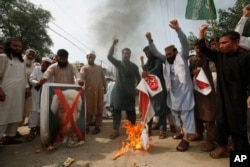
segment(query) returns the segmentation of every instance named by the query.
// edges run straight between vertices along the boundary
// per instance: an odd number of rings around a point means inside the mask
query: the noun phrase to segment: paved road
[[[101,133],[94,135],[89,134],[84,144],[74,148],[68,148],[62,144],[55,152],[49,152],[43,151],[39,153],[35,153],[36,149],[40,149],[40,141],[38,136],[33,142],[25,142],[20,145],[10,146],[0,146],[0,167],[57,167],[62,166],[63,162],[69,157],[76,159],[71,165],[71,167],[229,167],[229,159],[219,159],[217,160],[209,158],[208,153],[201,152],[199,149],[200,142],[192,142],[190,149],[186,152],[177,152],[175,149],[180,140],[172,140],[170,131],[167,134],[168,138],[161,140],[158,139],[158,130],[153,131],[153,135],[150,142],[150,148],[147,152],[135,150],[131,150],[114,161],[113,156],[119,149],[122,141],[126,139],[125,130],[123,129],[120,136],[114,140],[110,140],[109,136],[112,131],[112,120],[104,120],[104,121]],[[28,127],[22,127],[18,130],[23,134],[28,134]],[[24,137],[20,139],[24,140]]]

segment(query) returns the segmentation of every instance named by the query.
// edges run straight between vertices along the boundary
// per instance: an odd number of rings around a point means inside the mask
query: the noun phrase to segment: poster
[[[46,83],[43,86],[41,94],[41,101],[40,105],[41,110],[40,117],[40,122],[41,134],[40,132],[41,142],[42,146],[46,148],[51,145],[57,142],[60,142],[64,144],[68,144],[69,146],[73,146],[77,144],[72,141],[76,139],[84,141],[85,139],[86,114],[85,111],[85,102],[82,88],[80,86],[71,84]]]

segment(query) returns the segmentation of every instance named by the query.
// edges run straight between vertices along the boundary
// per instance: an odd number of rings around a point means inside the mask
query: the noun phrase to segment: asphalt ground
[[[121,129],[120,136],[113,140],[109,139],[109,135],[113,132],[112,127],[112,119],[104,119],[100,134],[95,135],[89,134],[86,137],[84,144],[73,148],[69,148],[64,145],[59,145],[54,152],[46,152],[41,146],[39,135],[31,142],[25,142],[25,138],[29,131],[27,126],[20,127],[19,132],[24,136],[19,139],[24,141],[22,144],[16,145],[0,146],[0,167],[61,167],[69,157],[75,160],[71,163],[70,167],[145,167],[229,167],[229,158],[219,159],[214,159],[210,158],[208,153],[200,151],[200,144],[203,142],[190,142],[190,147],[188,151],[184,152],[180,152],[176,151],[176,147],[180,141],[172,139],[172,134],[168,129],[167,134],[167,138],[163,139],[158,139],[159,130],[153,130],[153,135],[150,139],[150,147],[148,151],[143,151],[130,149],[130,150],[115,160],[113,160],[115,154],[121,147],[121,143],[128,138],[125,133],[125,129]],[[90,132],[95,128],[91,127]]]

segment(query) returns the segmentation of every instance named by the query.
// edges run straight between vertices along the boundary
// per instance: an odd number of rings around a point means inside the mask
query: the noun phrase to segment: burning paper
[[[149,147],[149,141],[148,137],[147,128],[144,127],[144,123],[143,122],[139,123],[135,124],[137,125],[133,125],[128,121],[123,123],[123,127],[126,128],[126,134],[128,135],[128,139],[127,140],[122,142],[122,146],[120,150],[116,153],[113,159],[115,160],[116,159],[127,152],[130,148],[137,150],[144,150],[146,151]]]

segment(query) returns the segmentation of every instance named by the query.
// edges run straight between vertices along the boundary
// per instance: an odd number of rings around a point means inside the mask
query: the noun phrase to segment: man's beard
[[[174,60],[173,58],[167,58],[167,60],[169,64],[173,64]]]
[[[41,68],[41,72],[43,73],[48,69]]]
[[[9,53],[14,57],[16,57],[21,58],[22,56],[22,52],[20,52],[22,51],[18,52],[10,48],[5,50],[7,51],[5,52]]]
[[[68,64],[67,60],[66,62],[62,62],[58,61],[58,66],[61,68],[66,68]]]

